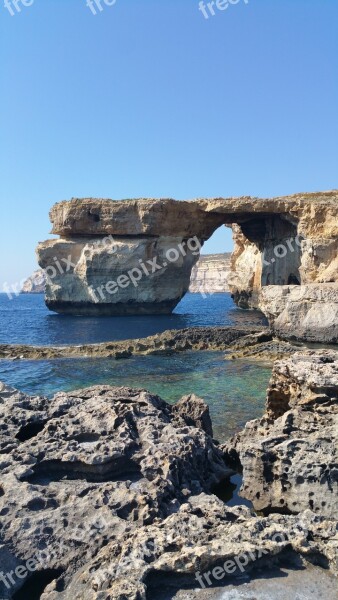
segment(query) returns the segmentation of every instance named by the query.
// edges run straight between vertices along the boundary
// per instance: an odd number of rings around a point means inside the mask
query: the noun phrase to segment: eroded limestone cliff
[[[308,339],[308,315],[312,299],[324,298],[329,305],[330,320],[317,319],[316,332],[310,336],[312,341],[337,341],[336,331],[332,326],[337,316],[338,191],[332,191],[266,199],[245,197],[235,198],[201,199],[181,202],[170,199],[142,199],[118,201],[98,199],[75,199],[57,204],[51,209],[52,233],[60,235],[60,239],[40,243],[37,249],[39,264],[47,272],[46,303],[51,310],[76,314],[151,314],[170,313],[189,288],[192,269],[197,261],[202,245],[218,227],[225,225],[233,227],[235,245],[228,282],[235,301],[241,308],[260,307],[272,320],[272,325],[299,339]],[[275,298],[277,287],[281,298],[280,311],[270,310],[270,297]],[[302,325],[297,332],[299,320],[293,316],[289,322],[287,315],[296,315],[300,309]],[[303,295],[293,291],[293,287],[307,285]],[[295,294],[300,303],[294,303]]]
[[[233,234],[235,245],[231,260],[231,271],[228,278],[228,282],[235,301],[241,308],[260,308],[268,318],[277,335],[298,340],[337,343],[338,337],[338,191],[314,194],[299,194],[285,198],[274,198],[274,208],[267,214],[255,215],[251,220],[233,225]]]
[[[201,255],[198,261],[193,268],[191,274],[189,291],[193,293],[210,294],[214,293],[229,292],[229,288],[227,280],[230,270],[230,263],[231,253],[224,253],[222,254]]]
[[[229,292],[229,287],[227,283],[227,278],[230,271],[230,253],[202,255],[192,269],[190,280],[189,291],[193,293],[203,293],[208,294],[224,292]],[[44,269],[39,269],[26,279],[20,293],[45,293],[46,277]]]

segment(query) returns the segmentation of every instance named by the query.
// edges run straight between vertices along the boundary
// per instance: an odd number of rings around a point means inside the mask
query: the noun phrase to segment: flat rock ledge
[[[185,396],[174,407],[144,390],[98,386],[68,393],[60,392],[51,399],[28,396],[1,383],[0,390],[1,427],[0,432],[1,481],[0,488],[0,572],[14,574],[14,584],[10,588],[0,580],[0,597],[51,600],[159,600],[165,586],[171,589],[170,598],[179,590],[202,591],[196,576],[202,576],[203,586],[209,587],[205,572],[214,586],[225,586],[234,578],[238,586],[246,576],[261,568],[275,571],[285,559],[297,570],[309,562],[337,574],[337,471],[334,461],[338,430],[335,426],[338,384],[337,378],[338,352],[304,351],[276,364],[268,391],[266,415],[259,421],[250,422],[240,434],[222,448],[212,438],[212,427],[207,405],[194,395]],[[229,507],[211,492],[223,482],[224,486],[240,463],[243,470],[242,495],[251,500],[258,513],[243,505]],[[26,568],[26,576],[20,579],[15,574],[18,567]]]
[[[71,346],[39,346],[0,344],[0,359],[14,360],[23,359],[37,360],[44,359],[82,357],[105,357],[119,359],[126,359],[134,355],[148,355],[161,354],[165,355],[189,350],[200,351],[205,350],[226,351],[226,358],[251,358],[271,361],[277,358],[285,358],[300,349],[302,345],[276,339],[267,327],[248,327],[243,328],[229,327],[198,327],[179,330],[170,330],[149,337],[112,342]]]
[[[188,350],[226,350],[230,344],[242,337],[269,330],[263,327],[248,326],[243,328],[229,327],[195,327],[178,330],[170,330],[144,338],[139,338],[119,341],[71,346],[40,346],[20,345],[0,344],[0,358],[9,359],[19,359],[23,358],[32,359],[77,357],[89,357],[93,356],[100,357],[127,358],[134,354],[146,354],[178,352]]]

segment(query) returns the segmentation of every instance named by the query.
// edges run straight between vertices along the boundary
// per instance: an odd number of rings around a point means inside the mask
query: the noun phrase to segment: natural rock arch
[[[336,281],[338,268],[337,248],[337,221],[338,191],[264,199],[247,197],[233,198],[199,199],[190,201],[177,201],[170,199],[142,199],[115,201],[104,199],[74,199],[56,204],[51,211],[52,232],[61,238],[40,243],[37,250],[39,264],[47,272],[46,303],[49,308],[58,312],[77,314],[149,314],[170,313],[188,290],[192,268],[198,259],[201,246],[220,225],[232,225],[235,244],[228,281],[235,301],[242,308],[265,306],[262,296],[262,290],[291,288],[317,283],[328,284]]]

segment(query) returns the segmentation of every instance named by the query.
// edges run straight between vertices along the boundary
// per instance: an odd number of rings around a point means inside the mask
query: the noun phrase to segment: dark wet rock
[[[96,344],[88,344],[73,346],[38,346],[20,345],[0,344],[0,358],[9,359],[40,359],[74,357],[115,357],[123,353],[124,357],[134,354],[163,354],[188,350],[226,350],[230,344],[244,336],[261,332],[268,332],[267,327],[259,327],[250,326],[246,327],[195,327],[178,330],[168,330],[162,333],[144,338],[107,342]]]
[[[228,359],[236,359],[247,358],[262,361],[274,362],[275,360],[287,358],[291,356],[302,348],[304,348],[303,344],[294,342],[292,343],[278,339],[274,336],[271,330],[267,330],[241,337],[230,344],[224,356]]]
[[[132,355],[131,351],[127,350],[123,350],[121,351],[116,351],[115,355],[115,359],[117,360],[122,359],[127,359],[131,357]]]

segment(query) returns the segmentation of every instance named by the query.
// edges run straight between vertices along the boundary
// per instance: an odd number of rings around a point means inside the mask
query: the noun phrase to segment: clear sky
[[[198,8],[199,0],[117,0],[111,7],[101,0],[103,10],[95,15],[84,0],[24,0],[16,0],[20,12],[16,11],[12,0],[7,0],[10,10],[0,0],[1,44],[2,62],[0,103],[1,137],[1,246],[0,285],[17,281],[36,268],[34,249],[38,241],[46,239],[50,228],[47,212],[54,202],[73,197],[96,196],[118,199],[128,197],[165,197],[184,198],[241,195],[270,196],[338,187],[338,0],[241,0],[222,11],[216,8],[208,20]],[[209,253],[231,250],[231,237],[223,227],[205,247]]]

